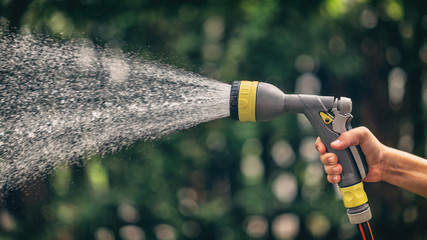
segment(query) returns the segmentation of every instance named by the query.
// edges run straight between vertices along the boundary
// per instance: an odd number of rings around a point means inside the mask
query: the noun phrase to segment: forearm
[[[386,147],[386,152],[384,156],[383,169],[383,173],[382,180],[387,182],[420,195],[427,198],[427,160],[417,156],[398,150],[392,148]]]

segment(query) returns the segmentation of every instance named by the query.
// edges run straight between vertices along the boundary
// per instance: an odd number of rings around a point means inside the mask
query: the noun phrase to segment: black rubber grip
[[[239,120],[238,109],[238,100],[240,85],[240,81],[233,81],[232,84],[230,94],[230,115],[231,119],[235,120]]]

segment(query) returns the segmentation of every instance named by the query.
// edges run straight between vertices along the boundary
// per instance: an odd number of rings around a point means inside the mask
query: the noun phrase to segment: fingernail
[[[339,145],[341,142],[341,141],[337,139],[338,140],[333,141],[331,144],[335,145]]]
[[[339,177],[338,176],[334,176],[332,179],[336,182],[340,181],[339,180]]]
[[[328,159],[328,163],[333,164],[335,162],[333,158],[334,157],[329,157]]]

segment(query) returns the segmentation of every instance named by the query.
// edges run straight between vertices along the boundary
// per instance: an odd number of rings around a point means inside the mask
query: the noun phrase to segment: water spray
[[[5,32],[0,28],[0,198],[10,190],[28,186],[33,182],[48,175],[58,166],[80,165],[95,154],[102,155],[118,151],[138,141],[156,139],[176,131],[194,126],[200,123],[228,116],[230,85],[205,77],[162,64],[146,60],[132,53],[126,53],[116,49],[102,48],[87,40],[63,41],[59,42],[46,36]]]
[[[322,96],[298,94],[286,94],[273,85],[267,83],[252,81],[233,81],[230,94],[230,114],[231,118],[243,122],[250,122],[267,121],[273,119],[286,112],[293,113],[301,113],[305,115],[312,125],[325,145],[328,151],[336,154],[339,162],[342,166],[341,180],[338,184],[343,197],[344,206],[347,208],[347,213],[350,223],[358,225],[362,235],[363,239],[373,239],[372,232],[368,221],[372,218],[367,196],[364,190],[362,181],[366,176],[368,172],[368,166],[364,156],[359,146],[351,146],[344,150],[336,150],[331,147],[330,143],[337,139],[341,134],[351,129],[352,112],[352,102],[350,98],[343,97],[339,98],[328,96]]]

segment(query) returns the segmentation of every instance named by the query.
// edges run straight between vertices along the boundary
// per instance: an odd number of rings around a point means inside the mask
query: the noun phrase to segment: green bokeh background
[[[427,89],[427,2],[411,0],[325,0],[321,1],[237,0],[174,1],[170,0],[0,0],[0,17],[15,31],[29,31],[60,39],[88,38],[97,45],[135,52],[145,58],[173,65],[229,83],[237,79],[267,81],[290,93],[294,92],[352,97],[354,105],[354,126],[367,125],[384,144],[426,157]],[[27,187],[9,192],[0,203],[0,239],[85,239],[108,240],[161,239],[361,239],[355,226],[349,224],[335,188],[328,184],[313,144],[316,135],[304,119],[295,115],[286,115],[268,123],[241,123],[222,118],[150,142],[139,142],[120,152],[81,160],[82,165],[59,167],[47,178],[29,183]],[[366,187],[374,217],[371,222],[376,239],[427,239],[427,199],[385,183],[367,183]]]

